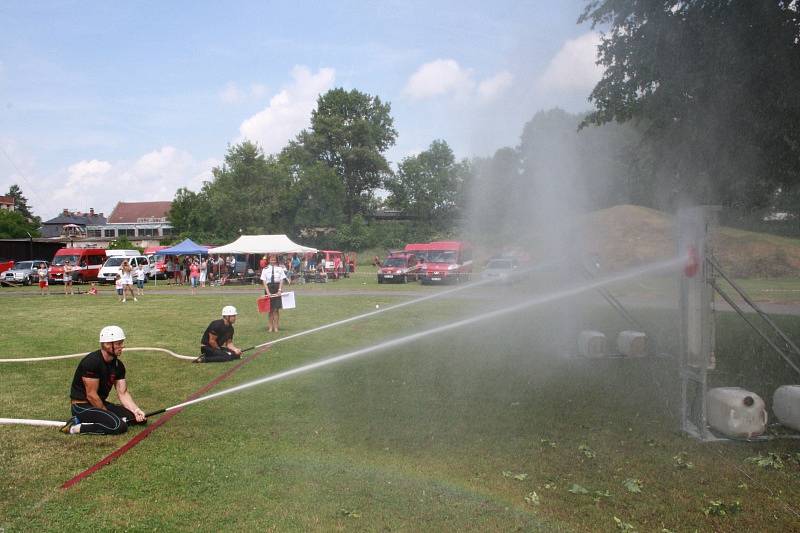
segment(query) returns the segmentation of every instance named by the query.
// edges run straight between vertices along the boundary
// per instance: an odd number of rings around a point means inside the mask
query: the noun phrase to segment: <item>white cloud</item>
[[[463,94],[473,90],[475,83],[472,78],[472,70],[463,68],[454,59],[438,59],[423,65],[413,73],[406,84],[403,93],[413,99],[420,100],[451,94]]]
[[[503,71],[493,76],[485,79],[478,84],[478,93],[483,99],[488,100],[492,99],[496,97],[511,86],[513,79],[511,72]]]
[[[281,150],[290,139],[310,124],[311,111],[315,108],[318,96],[331,88],[335,80],[335,70],[331,68],[321,68],[314,74],[305,66],[296,66],[292,71],[293,82],[271,98],[269,104],[266,108],[244,121],[240,126],[240,133],[237,143],[247,139],[259,143],[266,153],[275,153]]]
[[[266,94],[267,90],[266,84],[252,83],[248,90],[239,87],[235,82],[232,81],[227,83],[223,89],[219,92],[219,96],[223,103],[228,104],[238,104],[250,100],[259,100]]]
[[[539,79],[538,83],[541,89],[551,91],[561,91],[566,90],[587,91],[592,89],[602,76],[603,70],[601,66],[595,64],[597,60],[597,47],[600,43],[600,35],[595,32],[590,32],[575,39],[567,41],[552,59],[545,71]]]
[[[37,213],[45,219],[55,216],[64,208],[86,211],[91,207],[108,215],[118,201],[171,201],[179,187],[186,187],[195,191],[199,190],[203,182],[211,179],[211,169],[221,163],[213,159],[197,161],[187,152],[171,146],[164,146],[143,155],[132,162],[127,161],[111,162],[93,159],[80,161],[67,168],[66,179],[62,173],[39,181],[52,192],[41,206],[36,206]]]

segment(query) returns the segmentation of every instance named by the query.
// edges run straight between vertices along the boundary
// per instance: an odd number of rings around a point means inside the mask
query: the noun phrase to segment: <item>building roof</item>
[[[9,195],[0,195],[0,204],[9,205],[14,206],[15,204],[14,197]]]
[[[108,224],[121,223],[154,222],[167,221],[172,202],[170,201],[158,201],[156,202],[118,202],[108,219]]]
[[[63,213],[58,216],[49,220],[42,222],[43,225],[56,225],[75,224],[80,226],[93,225],[104,225],[106,221],[102,214],[72,213]]]

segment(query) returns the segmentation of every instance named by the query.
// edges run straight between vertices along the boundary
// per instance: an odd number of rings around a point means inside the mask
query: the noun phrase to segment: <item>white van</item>
[[[114,283],[116,276],[120,271],[121,264],[127,260],[131,266],[134,272],[139,268],[137,266],[141,264],[145,273],[145,283],[150,274],[151,266],[150,262],[146,256],[140,255],[115,254],[107,259],[100,270],[98,276],[99,282],[107,282]],[[121,250],[110,250],[107,252],[118,252]]]
[[[142,255],[138,250],[118,249],[106,249],[106,257],[122,256],[131,257]]]

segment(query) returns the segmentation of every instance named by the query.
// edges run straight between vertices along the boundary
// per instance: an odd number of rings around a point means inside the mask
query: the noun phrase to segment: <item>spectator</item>
[[[200,263],[200,276],[199,280],[201,288],[205,288],[206,284],[208,269],[208,263],[207,258],[201,256]]]
[[[126,301],[126,293],[129,292],[135,303],[138,301],[134,293],[133,288],[133,275],[132,268],[127,260],[124,260],[120,268],[120,274],[123,287],[123,295],[122,302],[125,303]]]
[[[118,301],[123,303],[123,297],[124,287],[122,281],[121,276],[118,272],[115,276],[115,290],[118,296]]]
[[[69,294],[72,295],[74,294],[72,277],[75,267],[71,264],[69,260],[64,261],[63,273],[64,291],[65,295]]]
[[[136,291],[138,296],[143,296],[143,289],[147,274],[144,270],[143,265],[139,262],[135,271],[134,276],[137,289]]]
[[[196,289],[199,284],[200,273],[200,269],[197,261],[193,260],[189,266],[189,273],[191,285],[192,295],[196,295]]]
[[[42,295],[49,294],[48,271],[47,267],[45,263],[40,263],[38,267],[37,273],[39,281],[40,294]]]

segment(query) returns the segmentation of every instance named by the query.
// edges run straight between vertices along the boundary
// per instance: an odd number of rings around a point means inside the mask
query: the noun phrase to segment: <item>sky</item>
[[[500,147],[517,145],[524,124],[538,111],[558,107],[574,113],[591,109],[588,96],[603,71],[595,64],[599,34],[588,26],[576,24],[586,0],[323,2],[211,1],[145,1],[129,2],[4,0],[0,5],[0,195],[17,183],[36,215],[48,220],[64,209],[110,213],[118,201],[171,201],[180,186],[197,192],[223,159],[229,146],[247,139],[258,142],[267,154],[277,153],[308,124],[318,96],[333,88],[357,89],[390,103],[398,139],[387,155],[394,169],[402,159],[426,149],[433,140],[445,139],[459,159],[490,155]]]

